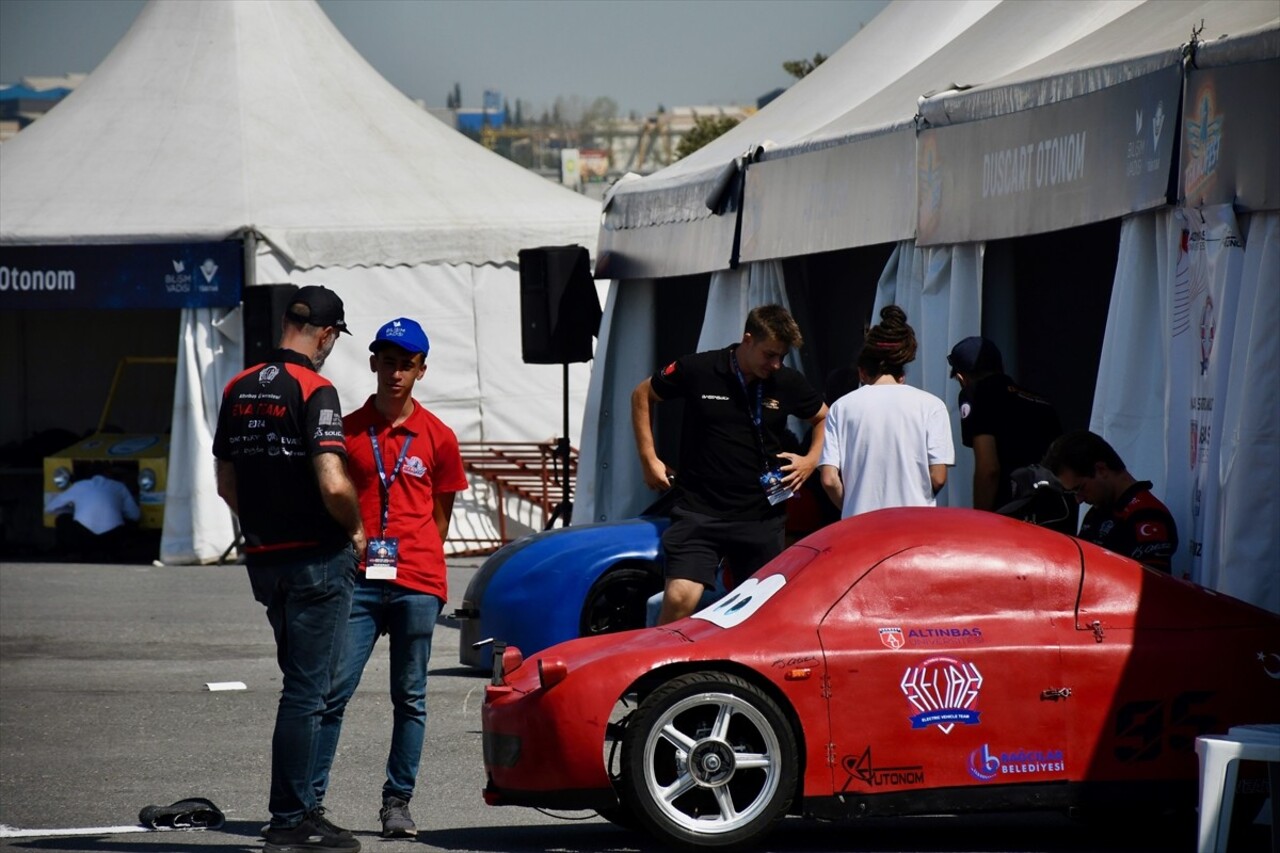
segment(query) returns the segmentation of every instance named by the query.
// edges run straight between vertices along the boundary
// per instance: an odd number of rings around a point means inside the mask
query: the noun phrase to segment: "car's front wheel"
[[[613,567],[598,578],[587,593],[580,619],[580,636],[591,636],[645,627],[647,602],[650,596],[662,590],[662,578],[652,567],[630,564]]]
[[[786,812],[794,795],[798,776],[798,752],[795,734],[778,704],[757,687],[739,677],[725,673],[705,672],[682,675],[650,693],[638,708],[624,735],[620,784],[625,798],[645,827],[662,840],[688,847],[724,847],[744,845],[760,837]]]

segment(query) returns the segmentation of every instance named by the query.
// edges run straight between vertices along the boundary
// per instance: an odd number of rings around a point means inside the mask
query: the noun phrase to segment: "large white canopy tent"
[[[1278,9],[1270,2],[996,2],[938,5],[895,2],[823,65],[751,119],[689,158],[682,175],[670,170],[620,186],[607,207],[599,244],[600,263],[615,279],[601,340],[602,368],[593,379],[586,423],[600,412],[595,438],[586,435],[578,505],[596,520],[634,513],[645,492],[630,475],[628,424],[607,412],[625,410],[625,393],[654,365],[634,332],[636,315],[650,314],[660,277],[713,272],[704,328],[740,329],[741,317],[712,316],[713,310],[732,301],[716,295],[718,285],[739,289],[766,268],[776,280],[779,259],[882,242],[897,242],[881,280],[875,308],[891,300],[905,306],[921,338],[919,359],[907,379],[953,402],[943,357],[952,342],[1000,321],[983,316],[983,241],[1062,228],[1169,207],[1167,195],[1184,48],[1203,21],[1203,40],[1277,28]],[[1109,112],[1111,137],[1134,136],[1135,113],[1118,94],[1133,98],[1125,84],[1153,77],[1175,85],[1163,108],[1169,130],[1148,155],[1162,171],[1129,193],[1103,193],[1097,178],[1069,201],[1043,199],[1000,220],[993,213],[966,232],[959,213],[936,204],[935,192],[948,193],[926,148],[930,122],[971,121],[978,139],[997,147],[993,119],[1017,113],[1040,120],[1046,106],[1079,104],[1086,95],[1101,94],[1092,108]],[[1279,611],[1275,556],[1280,550],[1275,524],[1241,538],[1243,520],[1234,522],[1235,544],[1192,565],[1190,555],[1206,538],[1195,524],[1183,527],[1180,573]],[[1113,384],[1112,397],[1159,398],[1157,408],[1118,431],[1100,402],[1110,386],[1099,379],[1092,426],[1114,441],[1139,475],[1155,479],[1162,494],[1165,459],[1151,468],[1136,446],[1184,449],[1186,426],[1163,414],[1186,403],[1159,360],[1154,381],[1143,370]],[[1123,266],[1138,226],[1126,219],[1103,355],[1103,376],[1127,377],[1140,356],[1115,342],[1152,316],[1129,315],[1129,328],[1113,330],[1133,274]],[[1257,486],[1244,487],[1240,469],[1273,470],[1277,447],[1262,429],[1234,427],[1231,460],[1237,490],[1235,516],[1252,501],[1271,506]],[[860,84],[876,77],[888,32],[903,31],[939,46],[922,56],[905,47],[903,67],[874,92]],[[942,497],[951,505],[969,504],[969,454],[961,454]],[[1276,364],[1260,338],[1232,349],[1274,384]],[[1264,259],[1275,253],[1265,235],[1242,266],[1275,276]],[[739,181],[737,199],[714,181],[735,173]],[[954,167],[981,182],[982,159]],[[1221,577],[1222,565],[1248,554],[1253,562]],[[1222,50],[1228,56],[1267,57],[1266,40],[1250,52]],[[1169,497],[1190,507],[1202,490],[1184,490]],[[651,252],[646,234],[662,232],[663,253]],[[639,354],[628,365],[617,358],[615,334],[623,352]],[[1151,102],[1144,128],[1151,134],[1158,103]],[[1277,326],[1273,308],[1259,295],[1257,308],[1271,310],[1270,328]],[[971,192],[955,204],[962,208],[974,200]],[[1205,511],[1222,518],[1219,506]]]
[[[323,283],[343,296],[352,338],[341,341],[325,368],[349,412],[373,390],[365,346],[382,322],[404,314],[421,320],[432,341],[429,369],[418,396],[465,440],[522,441],[550,439],[562,433],[562,369],[522,364],[518,260],[520,249],[551,245],[591,245],[599,219],[599,206],[481,148],[426,113],[382,78],[347,42],[312,0],[151,0],[116,48],[71,96],[0,149],[0,245],[148,244],[243,239],[246,247],[245,285]],[[231,517],[214,493],[211,458],[212,430],[223,384],[242,367],[242,324],[238,309],[187,308],[182,316],[162,559],[169,563],[217,559],[234,538]],[[462,537],[491,534],[490,510],[474,495],[457,506],[454,527]],[[589,370],[585,364],[570,370],[572,429],[577,431]]]

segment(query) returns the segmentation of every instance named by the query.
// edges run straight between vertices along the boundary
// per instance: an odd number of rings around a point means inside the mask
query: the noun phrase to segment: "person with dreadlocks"
[[[917,341],[904,311],[894,304],[880,310],[881,322],[868,330],[856,365],[862,386],[838,399],[829,409],[819,471],[822,486],[844,518],[882,508],[904,506],[934,506],[955,457],[949,417],[942,399],[904,383],[904,367],[916,358]]]

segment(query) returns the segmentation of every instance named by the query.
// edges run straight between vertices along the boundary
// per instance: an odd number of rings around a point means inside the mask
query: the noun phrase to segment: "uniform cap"
[[[421,353],[425,359],[429,350],[429,339],[420,325],[414,320],[402,317],[390,321],[380,328],[374,340],[369,346],[370,352],[377,352],[383,345],[392,344],[412,353]]]
[[[334,327],[343,333],[350,334],[345,322],[343,302],[337,294],[321,285],[308,285],[300,288],[293,296],[285,313],[292,320],[319,327]],[[295,309],[300,306],[304,306],[308,309],[304,315]]]
[[[962,340],[953,347],[947,359],[951,369],[950,374],[953,378],[958,372],[966,373],[981,372],[999,372],[1003,370],[1002,357],[998,347],[991,341],[981,336],[972,336]]]

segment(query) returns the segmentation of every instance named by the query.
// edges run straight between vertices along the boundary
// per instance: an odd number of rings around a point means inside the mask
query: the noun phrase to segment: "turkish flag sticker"
[[[676,370],[676,362],[673,362],[669,364],[662,370],[661,375],[665,376],[669,376],[673,374]]]
[[[1163,523],[1156,521],[1144,521],[1137,524],[1136,535],[1137,540],[1141,542],[1162,541],[1167,539],[1166,527]]]

